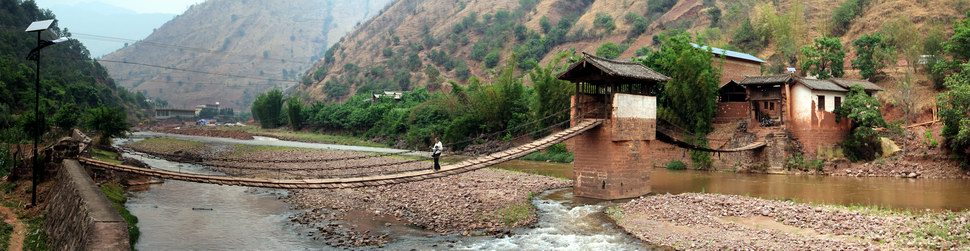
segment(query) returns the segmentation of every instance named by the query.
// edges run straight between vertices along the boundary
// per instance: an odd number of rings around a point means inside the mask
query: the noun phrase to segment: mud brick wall
[[[757,63],[733,58],[726,58],[723,62],[723,66],[720,83],[726,83],[732,80],[739,82],[747,76],[757,76],[761,75],[761,65]],[[715,55],[714,62],[716,64],[720,64],[719,59]]]
[[[745,119],[749,117],[751,107],[749,102],[718,102],[717,107],[715,118],[715,123],[720,123],[733,121],[741,119]]]
[[[577,196],[604,199],[632,198],[651,192],[650,181],[651,166],[647,164],[651,158],[650,151],[650,146],[654,141],[635,140],[629,141],[612,141],[612,126],[610,121],[606,121],[603,125],[586,132],[568,141],[569,148],[573,150],[575,155],[574,170],[575,175],[574,184],[574,191]]]
[[[99,188],[76,160],[64,160],[57,174],[55,184],[45,209],[46,215],[46,222],[44,227],[48,238],[48,245],[51,250],[130,250],[127,224],[112,206],[109,200],[101,193]]]

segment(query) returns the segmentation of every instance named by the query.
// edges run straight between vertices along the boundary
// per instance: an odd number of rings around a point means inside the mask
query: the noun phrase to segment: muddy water
[[[654,193],[672,193],[699,192],[744,195],[772,199],[789,199],[802,202],[847,205],[865,205],[901,209],[921,210],[925,209],[962,211],[970,208],[970,180],[962,179],[928,179],[868,178],[798,175],[776,175],[744,174],[721,172],[673,171],[663,169],[653,169],[651,175],[652,189]],[[572,178],[572,167],[568,164],[542,163],[537,165],[524,161],[514,161],[503,164],[498,168]]]

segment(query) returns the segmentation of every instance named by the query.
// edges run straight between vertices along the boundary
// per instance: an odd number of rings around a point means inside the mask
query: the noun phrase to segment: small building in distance
[[[385,91],[377,92],[376,91],[372,93],[372,102],[376,102],[380,100],[382,97],[386,97],[391,98],[396,101],[400,101],[403,97],[404,96],[404,92]]]
[[[192,109],[184,108],[159,108],[155,110],[154,118],[157,120],[172,119],[183,119],[194,118],[196,115],[196,110]]]
[[[759,125],[763,127],[780,127],[791,132],[795,139],[801,143],[805,152],[811,155],[822,149],[829,149],[834,148],[847,137],[851,129],[851,125],[848,119],[836,120],[835,111],[840,108],[852,85],[861,85],[870,96],[884,89],[866,80],[835,79],[825,80],[798,77],[791,74],[747,77],[738,84],[746,87],[748,92],[752,109],[750,116],[751,121],[750,125]]]

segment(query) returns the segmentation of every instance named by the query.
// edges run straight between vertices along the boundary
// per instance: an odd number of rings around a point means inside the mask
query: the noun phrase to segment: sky
[[[124,47],[128,43],[143,39],[152,33],[154,29],[159,27],[176,16],[181,14],[193,4],[204,2],[206,0],[36,0],[38,7],[52,10],[57,18],[59,27],[66,28],[72,33],[74,38],[82,42],[94,57],[99,57]],[[107,40],[95,36],[105,36],[131,40]]]
[[[35,0],[40,8],[50,8],[47,6],[62,5],[75,5],[91,3],[100,3],[119,7],[143,14],[152,13],[161,13],[178,15],[185,11],[190,5],[202,2],[206,0]]]

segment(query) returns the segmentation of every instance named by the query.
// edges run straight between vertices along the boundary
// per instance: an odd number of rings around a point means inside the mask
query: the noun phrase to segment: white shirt
[[[443,148],[443,146],[441,142],[439,140],[432,148],[433,155],[434,154],[439,154],[442,152]]]

